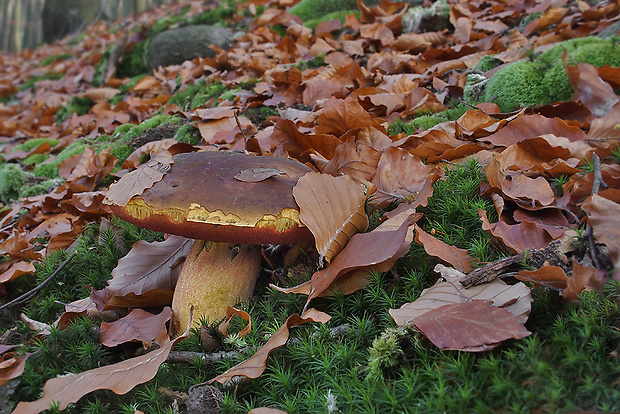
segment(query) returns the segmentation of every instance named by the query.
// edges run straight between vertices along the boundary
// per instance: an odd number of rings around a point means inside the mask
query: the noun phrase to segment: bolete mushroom
[[[292,243],[313,238],[310,232],[299,220],[299,210],[291,192],[299,178],[312,169],[299,162],[285,157],[271,156],[258,156],[232,152],[207,151],[177,154],[170,169],[162,179],[123,206],[111,204],[111,209],[116,216],[141,227],[196,239],[184,263],[173,296],[173,331],[178,332],[188,325],[190,307],[194,306],[194,322],[202,316],[211,321],[224,316],[226,306],[248,299],[252,294],[260,268],[261,254],[260,245]]]

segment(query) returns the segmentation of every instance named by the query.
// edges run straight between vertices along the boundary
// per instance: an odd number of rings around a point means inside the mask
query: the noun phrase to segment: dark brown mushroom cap
[[[292,190],[299,178],[312,169],[299,162],[285,157],[248,155],[243,153],[209,151],[177,154],[173,157],[174,161],[166,175],[139,196],[135,196],[123,207],[114,204],[110,206],[115,215],[129,222],[145,228],[191,238],[229,243],[252,244],[289,243],[313,238],[310,232],[299,220],[299,209],[292,195]],[[252,169],[275,169],[284,173],[256,182],[241,181],[234,176]]]

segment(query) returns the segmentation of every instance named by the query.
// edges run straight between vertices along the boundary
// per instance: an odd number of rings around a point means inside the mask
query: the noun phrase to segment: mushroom
[[[248,299],[253,292],[261,262],[261,245],[291,243],[312,238],[312,234],[299,220],[299,210],[291,192],[299,178],[312,169],[294,160],[276,156],[258,156],[232,152],[207,151],[177,154],[170,169],[162,179],[139,195],[135,196],[124,206],[113,204],[109,207],[116,216],[141,227],[195,239],[179,276],[173,297],[172,331],[179,332],[189,324],[189,307],[194,306],[194,320],[198,321],[202,315],[211,322],[224,316],[226,306]],[[239,174],[251,176],[249,180],[241,178]]]

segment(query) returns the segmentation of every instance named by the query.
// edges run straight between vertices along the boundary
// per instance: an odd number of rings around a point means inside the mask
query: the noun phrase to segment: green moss
[[[484,93],[482,98],[484,102],[495,102],[503,112],[509,112],[524,106],[529,106],[546,103],[550,100],[547,90],[542,86],[543,78],[541,71],[541,64],[534,61],[522,60],[502,68],[487,82]]]
[[[345,20],[348,15],[353,15],[357,18],[361,17],[359,9],[354,10],[340,10],[332,12],[316,18],[313,18],[307,21],[304,21],[304,25],[309,28],[314,29],[320,23],[325,21],[329,21],[339,19],[344,25]]]
[[[56,139],[50,138],[34,138],[26,141],[18,145],[13,148],[13,152],[20,150],[26,152],[28,152],[38,147],[44,143],[49,143],[51,147],[55,146],[60,142]]]
[[[302,0],[290,9],[289,12],[301,18],[304,22],[319,18],[328,14],[344,10],[357,10],[357,4],[355,0]]]
[[[47,56],[41,60],[38,66],[46,66],[61,60],[66,60],[73,57],[73,55],[69,53],[65,53],[63,54],[53,55]]]
[[[33,154],[29,156],[22,160],[22,164],[25,165],[38,164],[43,162],[48,159],[49,159],[50,155],[48,154],[43,153],[39,153],[37,154]]]
[[[540,61],[549,63],[550,67],[545,73],[543,79],[543,87],[547,89],[549,96],[549,102],[562,101],[570,100],[574,92],[566,74],[562,58],[564,51],[568,51],[567,64],[572,65],[579,63],[588,63],[600,68],[605,65],[616,67],[620,67],[620,46],[610,41],[597,38],[587,37],[563,42],[542,54],[539,58]]]
[[[116,76],[119,78],[130,77],[130,78],[138,76],[145,75],[150,73],[146,63],[146,52],[150,39],[145,39],[127,48],[119,60],[117,67],[117,72]]]
[[[504,63],[504,62],[497,58],[492,55],[484,55],[480,60],[475,66],[474,69],[484,72],[488,71]]]
[[[179,128],[176,133],[174,137],[178,142],[183,143],[188,143],[192,145],[196,145],[200,142],[201,138],[199,131],[195,126],[187,124],[189,125],[184,125]]]
[[[204,24],[208,25],[221,24],[226,21],[230,20],[237,10],[236,6],[233,1],[228,0],[217,2],[217,7],[208,10],[194,17],[189,20],[189,24],[195,25],[198,24]]]
[[[17,200],[19,197],[19,192],[27,177],[27,174],[16,164],[10,163],[12,164],[4,164],[0,165],[0,200],[5,204],[9,204],[11,200]]]
[[[83,115],[88,113],[94,104],[94,102],[88,98],[78,96],[74,96],[65,106],[61,107],[55,115],[56,121],[59,124],[63,122],[67,118],[74,113],[78,115]]]
[[[170,104],[174,104],[183,109],[192,109],[209,103],[212,106],[217,106],[218,98],[228,89],[219,80],[208,84],[203,79],[201,81],[193,85],[189,85],[184,89],[178,92],[172,96],[169,102]]]
[[[47,194],[55,188],[62,184],[65,180],[62,178],[56,178],[54,179],[47,180],[38,184],[32,185],[24,186],[20,189],[19,196],[20,198],[31,197],[43,194]]]
[[[50,72],[43,75],[33,77],[29,79],[23,84],[19,87],[19,91],[24,91],[31,88],[35,86],[37,82],[44,80],[56,80],[60,79],[64,76],[62,73]]]
[[[34,176],[41,177],[46,177],[52,179],[57,178],[59,169],[57,164],[53,163],[47,163],[41,164],[36,165],[32,172]]]
[[[369,350],[368,371],[368,377],[374,379],[383,379],[385,371],[394,369],[397,365],[403,359],[404,353],[400,346],[399,342],[407,333],[406,329],[398,327],[399,328],[388,328],[378,337],[373,340],[372,346]]]
[[[139,124],[125,124],[116,128],[112,137],[114,141],[125,145],[150,129],[166,124],[178,124],[182,122],[181,118],[171,115],[155,115]]]

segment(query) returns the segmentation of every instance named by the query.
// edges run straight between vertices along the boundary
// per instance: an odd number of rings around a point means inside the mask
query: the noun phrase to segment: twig
[[[238,116],[238,111],[235,111],[234,113],[234,117],[238,128],[242,135],[244,139],[244,150],[247,151],[247,138],[241,126]]]
[[[591,225],[586,222],[586,228],[584,233],[582,237],[587,241],[588,247],[590,251],[590,256],[594,265],[598,270],[603,268],[598,256],[593,234],[593,229]],[[592,193],[597,195],[601,186],[606,188],[606,184],[602,181],[602,176],[600,160],[597,154],[595,152],[592,159],[593,165],[593,175],[594,173],[592,188]]]
[[[257,349],[254,347],[244,347],[236,351],[229,351],[227,352],[223,351],[211,353],[206,353],[186,351],[171,351],[166,360],[167,363],[189,363],[197,360],[198,359],[205,362],[216,362],[231,359],[243,355],[249,354]]]
[[[77,253],[75,250],[51,275],[40,284],[31,290],[18,297],[11,301],[1,306],[0,307],[0,311],[11,307],[15,305],[23,303],[29,299],[41,290],[55,278],[74,257],[75,257]]]

